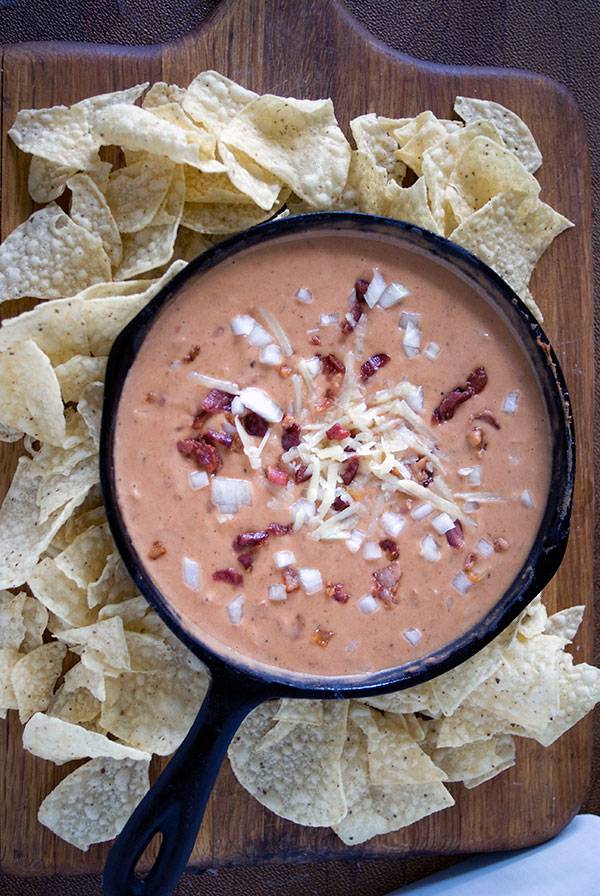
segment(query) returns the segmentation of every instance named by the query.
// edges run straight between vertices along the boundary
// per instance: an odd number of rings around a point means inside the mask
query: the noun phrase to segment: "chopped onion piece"
[[[275,566],[280,569],[291,565],[296,562],[296,558],[293,552],[286,550],[275,552],[274,557]]]
[[[211,486],[211,501],[222,513],[231,514],[237,513],[241,506],[252,506],[252,489],[250,483],[244,479],[239,479],[217,476],[212,479]]]
[[[412,321],[408,319],[403,340],[403,346],[406,356],[413,359],[419,352],[420,340],[420,331],[417,324]]]
[[[323,589],[323,581],[319,569],[311,568],[301,568],[299,571],[299,576],[302,587],[307,595],[311,595],[317,593]]]
[[[266,308],[260,308],[260,313],[267,326],[269,327],[274,337],[284,354],[289,357],[293,354],[293,349],[288,337],[280,323],[277,320]]]
[[[334,326],[338,324],[340,317],[339,313],[335,312],[334,313],[324,314],[320,314],[320,326],[326,327],[329,326]]]
[[[293,515],[293,531],[296,532],[303,526],[306,521],[314,518],[316,514],[316,507],[314,502],[304,499],[300,499],[293,504],[291,508]]]
[[[462,478],[468,478],[472,472],[474,468],[472,467],[464,467],[458,469],[458,475]]]
[[[264,347],[272,342],[272,337],[257,321],[248,337],[249,344],[255,347]]]
[[[404,636],[409,643],[413,646],[415,646],[418,644],[422,637],[421,631],[415,628],[410,628],[404,632]]]
[[[461,594],[466,594],[471,587],[472,587],[473,583],[462,570],[453,578],[452,583],[453,587]]]
[[[428,359],[432,361],[436,359],[440,353],[441,347],[437,343],[432,341],[427,344],[424,349],[423,353]]]
[[[345,542],[347,548],[353,553],[357,553],[362,545],[364,538],[364,533],[356,529],[351,532],[349,539],[348,537]]]
[[[406,397],[406,401],[410,408],[417,413],[422,413],[424,409],[424,390],[422,385],[413,390]]]
[[[535,505],[533,498],[528,490],[525,490],[521,493],[520,498],[521,502],[525,507],[529,508],[533,508]]]
[[[189,474],[188,478],[190,486],[194,490],[205,488],[209,483],[209,479],[208,474],[204,471],[195,470]]]
[[[403,311],[400,316],[399,327],[402,329],[406,329],[409,323],[409,322],[418,328],[421,320],[421,314],[416,312]]]
[[[484,557],[488,557],[494,554],[494,548],[492,544],[485,539],[480,539],[476,546],[476,551]]]
[[[463,506],[463,510],[467,513],[471,513],[479,509],[480,506],[478,502],[470,500],[464,502]]]
[[[478,465],[471,469],[467,477],[468,482],[470,485],[477,486],[481,485],[481,467]]]
[[[386,289],[387,283],[377,268],[374,268],[373,275],[365,294],[365,301],[370,308],[373,308],[378,302]]]
[[[280,584],[277,584],[269,586],[268,591],[268,596],[271,601],[283,601],[287,600],[287,594],[284,585]]]
[[[382,528],[386,534],[395,539],[403,530],[407,522],[401,514],[394,512],[385,512],[381,517],[380,521]]]
[[[240,391],[240,399],[246,408],[256,413],[269,422],[280,422],[283,417],[283,411],[264,390],[257,387],[246,387]]]
[[[236,315],[230,322],[231,329],[234,335],[248,336],[252,331],[256,323],[255,319],[248,315]]]
[[[433,537],[429,533],[422,539],[421,543],[420,554],[427,560],[433,562],[439,561],[441,557],[441,552],[439,546]]]
[[[443,535],[449,530],[454,528],[455,524],[449,514],[443,512],[432,519],[432,525],[438,534]]]
[[[203,374],[196,371],[191,371],[190,375],[193,379],[197,380],[203,385],[210,389],[215,388],[236,396],[240,392],[239,386],[236,383],[208,375]]]
[[[427,517],[434,509],[433,504],[426,502],[419,505],[412,510],[410,515],[414,520],[419,521]]]
[[[363,549],[363,555],[364,559],[369,560],[373,560],[381,558],[383,556],[382,551],[377,542],[366,542]]]
[[[278,345],[272,343],[262,348],[259,354],[259,361],[265,365],[274,366],[280,366],[283,360],[283,355],[281,350]]]
[[[514,414],[518,409],[520,394],[518,391],[511,391],[506,397],[502,406],[502,410],[506,413],[510,414]]]
[[[387,309],[399,303],[410,294],[410,290],[402,284],[395,282],[393,282],[387,286],[381,295],[378,303],[381,308]]]
[[[237,394],[232,401],[231,408],[231,412],[236,416],[244,414],[246,409],[245,406]]]
[[[298,289],[295,295],[296,299],[302,303],[309,304],[313,302],[313,296],[310,290],[303,287]]]
[[[376,599],[370,594],[366,594],[357,601],[357,605],[363,614],[371,614],[376,612],[380,609],[380,605]]]
[[[314,378],[319,374],[321,367],[321,361],[316,355],[305,361],[305,365],[306,369],[310,376]]]
[[[243,594],[238,594],[227,606],[227,610],[230,622],[234,625],[238,625],[242,622],[243,616],[245,598]]]
[[[199,591],[201,583],[200,567],[199,563],[185,556],[183,558],[183,579],[186,586],[195,591]]]

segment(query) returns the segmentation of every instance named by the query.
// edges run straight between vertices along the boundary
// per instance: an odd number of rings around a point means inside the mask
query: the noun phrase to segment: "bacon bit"
[[[435,424],[440,424],[453,418],[455,412],[458,405],[466,401],[483,390],[488,380],[485,368],[481,366],[472,371],[468,376],[464,384],[459,385],[444,395],[439,404],[434,410],[432,414],[432,422]]]
[[[507,540],[501,537],[497,537],[493,542],[493,547],[495,552],[506,552],[509,548],[509,544]]]
[[[371,282],[363,278],[358,278],[355,282],[354,288],[357,300],[364,302],[365,300],[366,293]]]
[[[145,396],[145,400],[147,403],[154,404],[161,406],[164,406],[166,400],[164,396],[150,390]]]
[[[334,511],[339,512],[345,509],[350,506],[350,503],[346,501],[339,495],[333,502],[331,506]]]
[[[399,602],[396,596],[401,575],[401,571],[399,563],[395,561],[384,567],[372,573],[374,581],[372,588],[372,593],[374,597],[380,600],[388,607]]]
[[[293,527],[291,523],[289,524],[283,524],[276,522],[270,522],[266,528],[267,534],[277,537],[285,536],[291,532]]]
[[[231,394],[215,388],[210,390],[203,400],[201,406],[203,410],[209,412],[230,411],[233,396]]]
[[[293,371],[291,367],[287,365],[281,365],[279,368],[279,375],[283,378],[289,378]]]
[[[291,593],[300,589],[300,579],[298,570],[291,566],[287,567],[283,568],[282,573],[284,585],[286,593]]]
[[[323,629],[319,624],[313,632],[311,639],[316,645],[322,648],[325,648],[334,636],[334,632]]]
[[[325,589],[326,596],[333,599],[337,602],[343,604],[347,603],[350,598],[350,594],[346,591],[345,586],[341,583],[335,583],[327,582]]]
[[[268,422],[254,412],[250,411],[244,415],[241,419],[244,428],[249,435],[259,437],[263,437],[268,429]]]
[[[354,323],[351,322],[345,317],[340,326],[342,333],[346,335],[352,333],[363,314],[363,308],[360,301],[356,300],[353,304],[350,313]]]
[[[454,522],[454,527],[446,532],[445,535],[449,546],[456,549],[462,548],[464,544],[464,534],[461,520],[457,519]]]
[[[275,485],[284,487],[288,484],[289,476],[287,472],[269,464],[266,468],[266,477],[269,482]]]
[[[345,364],[332,353],[322,356],[318,355],[320,358],[323,371],[326,377],[330,378],[338,374],[345,375]]]
[[[477,558],[477,554],[473,552],[469,552],[466,557],[463,566],[463,570],[466,574],[473,569],[475,565]]]
[[[379,369],[387,364],[391,360],[389,355],[382,353],[376,353],[368,358],[361,366],[361,378],[363,382],[365,382],[376,373]]]
[[[344,463],[340,476],[344,485],[347,486],[352,482],[356,475],[360,465],[359,457],[353,457]]]
[[[475,427],[466,434],[466,439],[469,446],[479,451],[485,451],[487,447],[487,443],[483,431],[480,427]]]
[[[283,418],[282,425],[284,430],[281,439],[282,448],[286,451],[300,444],[301,438],[300,434],[301,428],[292,417],[287,416]]]
[[[233,568],[227,568],[225,569],[217,570],[213,572],[212,577],[213,581],[223,581],[235,586],[241,585],[243,581],[243,576]]]
[[[203,435],[203,440],[209,444],[215,446],[222,446],[226,448],[230,448],[233,442],[233,435],[229,433],[222,431],[207,430]]]
[[[184,456],[193,458],[199,467],[205,468],[207,472],[214,474],[221,464],[221,458],[216,448],[201,439],[191,439],[178,440],[177,445],[178,451]]]
[[[247,571],[252,571],[254,558],[252,553],[248,552],[247,553],[239,554],[238,561],[243,567]]]
[[[194,345],[181,360],[185,363],[190,363],[194,361],[200,352],[200,345]]]
[[[319,346],[321,345],[321,339],[319,334],[315,333],[310,335],[310,340],[309,340],[312,345]]]
[[[311,478],[311,474],[308,470],[308,466],[306,464],[302,464],[295,468],[294,473],[294,481],[299,484],[308,480]]]
[[[349,430],[338,423],[334,423],[326,432],[328,439],[335,441],[340,441],[350,436],[350,430]]]
[[[493,413],[488,409],[484,409],[483,411],[475,415],[473,419],[478,420],[487,423],[497,430],[501,430],[501,427]]]
[[[201,430],[208,416],[206,412],[201,410],[199,413],[194,416],[191,426],[193,430],[197,431]]]
[[[422,457],[410,467],[414,475],[417,482],[426,488],[433,482],[435,473],[428,458]]]
[[[157,540],[158,541],[154,541],[148,553],[149,559],[153,560],[157,559],[166,554],[167,550],[166,549],[162,542]]]
[[[385,538],[387,539],[382,539],[379,543],[379,547],[385,552],[389,559],[393,561],[399,559],[399,550],[397,544],[397,542],[390,538]]]
[[[270,533],[265,530],[257,530],[255,531],[248,531],[240,533],[233,541],[233,547],[236,552],[243,551],[248,548],[256,547],[260,545],[268,539]]]

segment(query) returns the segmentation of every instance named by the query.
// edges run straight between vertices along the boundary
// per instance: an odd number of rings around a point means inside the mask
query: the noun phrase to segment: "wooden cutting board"
[[[5,137],[19,108],[69,104],[87,96],[122,88],[141,81],[163,80],[186,85],[201,69],[214,68],[257,91],[312,98],[332,96],[342,128],[356,115],[372,111],[389,116],[409,116],[428,108],[441,117],[450,117],[455,94],[490,98],[509,106],[528,122],[545,157],[539,176],[544,198],[578,225],[556,241],[537,269],[532,283],[571,390],[576,417],[579,462],[571,539],[565,562],[545,596],[550,610],[592,599],[592,398],[593,364],[590,226],[590,174],[584,126],[574,101],[563,87],[543,77],[516,71],[435,66],[396,53],[366,33],[337,0],[226,0],[200,30],[179,42],[161,46],[130,48],[65,43],[27,44],[7,48],[3,52],[1,122],[2,133],[0,226],[3,238],[32,211],[26,188],[28,162]],[[514,848],[541,842],[558,832],[577,811],[586,793],[591,761],[591,724],[588,718],[546,751],[532,742],[518,741],[517,767],[473,791],[451,784],[457,806],[405,829],[352,849],[345,846],[329,830],[302,828],[273,816],[238,786],[228,766],[222,769],[191,861],[196,868],[259,862],[423,853],[453,853]],[[72,767],[57,768],[22,752],[19,720],[13,712],[7,722],[0,722],[0,863],[5,871],[26,876],[100,871],[108,847],[93,847],[86,855],[64,844],[35,821],[39,802]],[[575,644],[576,661],[591,660],[592,631],[590,611]],[[5,445],[0,456],[0,492],[6,491],[18,451]],[[24,306],[24,302],[3,306],[10,315]]]

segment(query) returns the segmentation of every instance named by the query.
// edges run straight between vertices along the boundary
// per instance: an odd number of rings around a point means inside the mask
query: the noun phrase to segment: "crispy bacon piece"
[[[445,394],[438,405],[434,410],[432,416],[432,423],[439,424],[451,420],[458,406],[483,390],[488,381],[487,374],[484,367],[480,366],[472,371],[467,377],[465,383],[459,385]]]
[[[209,444],[215,446],[222,446],[226,448],[230,448],[233,442],[233,435],[224,431],[206,430],[203,434],[203,440]]]
[[[374,581],[372,588],[372,593],[374,597],[380,600],[389,608],[393,604],[398,603],[397,594],[398,587],[401,576],[401,570],[398,562],[394,561],[388,565],[372,573]]]
[[[319,356],[320,358],[323,371],[326,377],[330,378],[338,374],[345,374],[345,366],[343,362],[332,353],[323,356]]]
[[[357,300],[362,302],[366,301],[365,300],[366,293],[371,282],[363,278],[358,278],[355,282],[354,288]]]
[[[312,345],[319,346],[321,345],[321,339],[319,334],[318,333],[314,333],[310,335],[310,340],[309,340]]]
[[[335,441],[340,441],[350,436],[350,430],[338,423],[334,423],[326,432],[328,439]]]
[[[300,579],[298,570],[294,567],[288,566],[282,569],[282,574],[286,593],[291,593],[300,589]]]
[[[336,497],[331,506],[334,511],[339,512],[345,509],[350,506],[349,502],[345,501],[341,496]]]
[[[457,519],[454,522],[454,527],[445,533],[448,545],[453,548],[458,549],[462,548],[464,544],[464,534],[461,520]]]
[[[312,634],[311,639],[316,645],[322,648],[325,648],[334,636],[334,632],[323,629],[319,624]]]
[[[385,538],[387,539],[383,539],[379,542],[379,546],[384,552],[391,561],[397,560],[399,557],[399,550],[396,541],[390,538]]]
[[[148,554],[149,559],[155,560],[166,554],[166,549],[162,542],[157,540],[153,542],[149,551]]]
[[[244,415],[241,419],[244,428],[249,435],[259,437],[263,437],[268,429],[268,422],[263,418],[254,412],[250,411]]]
[[[494,414],[488,409],[484,409],[483,411],[475,415],[473,419],[476,420],[480,420],[483,422],[487,423],[497,430],[502,429],[496,418]]]
[[[341,583],[337,583],[327,582],[325,588],[326,596],[335,600],[336,602],[344,604],[348,602],[350,598],[350,594],[346,591],[345,586]]]
[[[269,538],[269,532],[265,530],[257,530],[255,531],[248,531],[240,533],[233,541],[233,546],[236,552],[244,551],[248,548],[257,547]]]
[[[164,406],[166,400],[164,396],[160,394],[153,391],[149,391],[145,397],[145,401],[151,404],[155,404],[159,406]]]
[[[268,534],[276,537],[280,537],[289,534],[292,530],[293,527],[291,523],[289,524],[283,524],[276,522],[272,522],[267,525],[266,530]]]
[[[295,468],[294,473],[294,481],[299,484],[308,480],[311,478],[311,474],[308,470],[308,466],[305,464],[301,464]]]
[[[202,429],[206,421],[208,414],[202,410],[194,416],[191,426],[193,430],[198,431]]]
[[[300,444],[301,438],[301,428],[292,417],[285,416],[282,422],[283,432],[281,438],[281,442],[282,448],[286,451]]]
[[[266,470],[266,477],[269,482],[275,485],[284,487],[288,484],[289,476],[287,472],[271,465],[267,465]]]
[[[231,394],[215,388],[209,391],[203,400],[201,406],[204,411],[213,412],[226,411],[230,411],[233,397]]]
[[[190,439],[181,440],[177,442],[177,449],[184,456],[193,458],[199,467],[203,468],[210,473],[215,473],[221,464],[221,459],[217,450],[214,446],[209,444],[202,439]]]
[[[238,561],[246,571],[252,571],[254,558],[252,552],[247,552],[238,555]]]
[[[234,586],[238,586],[242,584],[243,580],[243,576],[239,572],[232,568],[227,568],[214,571],[211,578],[215,581],[222,581],[230,584]]]
[[[361,378],[363,382],[365,382],[376,373],[379,369],[387,364],[391,360],[389,355],[382,353],[376,353],[369,357],[361,366]]]
[[[182,359],[183,363],[190,363],[194,361],[200,352],[200,345],[193,345],[190,349]]]
[[[356,475],[360,465],[359,457],[353,457],[344,463],[340,475],[343,483],[346,487],[352,482]]]
[[[363,306],[365,294],[369,284],[367,280],[357,280],[355,284],[355,300],[352,305],[350,313],[353,323],[345,317],[341,324],[342,333],[347,334],[353,331],[363,314]]]

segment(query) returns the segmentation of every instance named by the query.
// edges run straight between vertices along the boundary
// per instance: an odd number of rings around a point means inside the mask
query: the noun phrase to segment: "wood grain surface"
[[[133,48],[75,44],[29,44],[6,48],[3,53],[1,190],[0,227],[3,238],[32,211],[26,192],[27,161],[5,137],[19,108],[73,102],[91,94],[122,88],[142,80],[167,80],[185,85],[202,68],[215,68],[255,90],[306,97],[332,96],[342,128],[356,115],[369,111],[392,116],[411,115],[430,107],[440,117],[449,117],[456,93],[492,98],[514,109],[530,124],[545,158],[539,175],[543,198],[573,220],[577,227],[558,239],[539,265],[532,283],[571,390],[577,425],[579,462],[571,541],[559,574],[545,594],[549,609],[592,599],[592,463],[592,393],[593,371],[589,163],[583,126],[575,104],[563,87],[540,76],[504,70],[451,68],[421,63],[395,52],[366,34],[336,0],[303,0],[302,5],[274,0],[230,0],[220,6],[200,30],[179,42],[157,47]],[[396,833],[349,850],[329,830],[300,828],[267,812],[237,785],[228,766],[223,768],[194,851],[193,865],[201,867],[271,861],[290,862],[324,857],[389,856],[413,853],[453,853],[518,847],[542,841],[559,831],[577,810],[586,792],[591,755],[590,722],[585,720],[546,751],[532,742],[519,741],[517,767],[472,792],[451,784],[458,805]],[[95,846],[85,855],[54,837],[36,822],[36,809],[44,795],[71,769],[39,761],[21,751],[21,726],[12,712],[8,723],[0,723],[0,864],[6,872],[25,875],[92,872],[101,869],[107,848]],[[0,461],[0,488],[5,491],[15,463],[15,449],[4,445]],[[591,623],[588,618],[575,644],[577,662],[591,657]],[[10,315],[25,304],[3,306]]]

